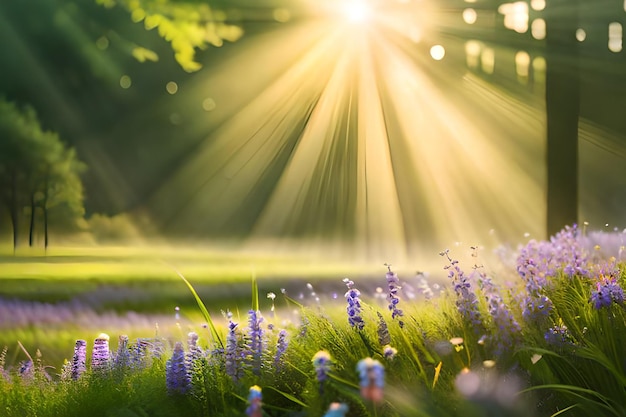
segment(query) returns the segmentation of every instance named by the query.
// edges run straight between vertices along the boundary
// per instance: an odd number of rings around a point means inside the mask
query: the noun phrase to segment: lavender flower
[[[20,362],[19,370],[19,374],[22,379],[27,380],[31,380],[34,378],[35,370],[34,365],[32,360],[29,359],[24,361]]]
[[[255,374],[259,374],[261,369],[263,350],[263,331],[260,325],[263,320],[259,311],[249,310],[249,317],[248,335],[249,339],[249,352],[248,352],[252,369]]]
[[[578,227],[575,223],[573,226],[567,226],[550,239],[550,243],[553,249],[555,261],[563,267],[563,272],[570,277],[574,275],[588,276],[589,271],[586,267],[587,257],[580,240]]]
[[[328,410],[324,415],[324,417],[345,417],[345,414],[348,412],[349,408],[347,404],[343,403],[334,402],[332,403],[331,403]]]
[[[561,324],[549,328],[544,335],[545,341],[550,345],[560,348],[562,348],[574,345],[574,341],[566,325]]]
[[[185,363],[189,381],[193,381],[194,374],[199,362],[205,358],[205,354],[203,350],[197,345],[197,342],[199,337],[197,333],[192,331],[188,333],[188,338],[187,345],[188,349],[187,353],[185,357]]]
[[[130,367],[131,363],[131,356],[128,345],[128,340],[129,340],[127,335],[120,335],[118,341],[118,348],[116,353],[113,359],[113,368],[118,371],[123,371]]]
[[[596,290],[592,291],[591,298],[594,308],[598,310],[604,307],[609,307],[613,303],[620,304],[620,305],[624,303],[624,293],[615,276],[611,276],[607,277],[601,276],[596,283]]]
[[[187,342],[188,352],[187,356],[188,358],[188,362],[192,362],[200,359],[205,356],[204,351],[197,345],[199,337],[197,333],[192,331],[188,333],[188,338]]]
[[[457,309],[465,321],[470,324],[477,335],[482,333],[483,327],[481,315],[479,311],[478,300],[472,290],[472,286],[470,280],[459,266],[457,260],[453,260],[449,254],[449,250],[445,250],[439,254],[446,257],[449,263],[443,268],[448,270],[448,276],[452,281],[457,298],[456,303]]]
[[[496,346],[495,354],[500,355],[510,350],[520,338],[521,332],[521,327],[505,304],[496,285],[483,272],[479,272],[479,284],[485,296],[487,303],[489,312],[497,329],[494,335]]]
[[[403,311],[397,308],[397,306],[400,300],[397,294],[401,288],[399,280],[397,274],[391,271],[391,265],[386,264],[388,271],[386,274],[386,278],[388,286],[389,291],[387,296],[387,300],[389,303],[388,307],[392,314],[392,319],[404,316]],[[404,326],[404,322],[399,318],[398,322],[401,328]]]
[[[553,308],[551,300],[543,293],[544,289],[548,284],[546,276],[554,273],[550,264],[545,258],[546,255],[545,246],[540,244],[535,241],[531,241],[521,250],[517,260],[517,271],[520,276],[525,282],[525,294],[523,302],[523,310],[522,314],[525,319],[532,322],[538,323],[546,319]],[[539,264],[535,261],[536,256],[540,258],[544,257],[544,261]]]
[[[260,387],[255,385],[250,387],[248,399],[249,405],[246,410],[246,414],[250,417],[262,417],[262,407],[261,409],[262,401],[262,391]]]
[[[364,322],[361,316],[361,305],[359,297],[360,297],[360,291],[354,287],[354,282],[346,277],[343,281],[347,285],[348,291],[344,294],[348,305],[347,307],[348,321],[350,325],[358,330],[363,330],[364,326]]]
[[[232,314],[229,312],[227,316],[229,321],[228,327],[229,329],[226,340],[225,367],[226,374],[231,377],[236,382],[240,376],[240,368],[241,356],[236,328],[239,324],[232,321]]]
[[[370,400],[375,403],[380,403],[383,399],[384,377],[384,366],[378,361],[368,357],[359,361],[356,368],[359,375],[361,392],[361,396],[365,399]]]
[[[75,380],[79,379],[82,374],[86,371],[86,341],[81,339],[77,340],[75,345],[74,352],[71,364],[71,379]]]
[[[278,373],[283,368],[282,358],[284,355],[288,346],[287,333],[284,329],[279,332],[278,337],[276,348],[276,353],[274,359],[274,368]]]
[[[185,359],[185,354],[182,342],[176,342],[170,359],[166,363],[166,385],[167,389],[170,394],[184,394],[188,392],[191,386],[191,382],[186,368]]]
[[[379,321],[377,328],[377,332],[379,344],[383,346],[390,344],[391,339],[387,324],[383,316],[379,311],[377,314]]]
[[[389,345],[385,345],[383,349],[383,357],[384,355],[385,359],[390,360],[390,361],[394,359],[397,353],[397,349],[394,348]]]
[[[92,357],[91,366],[92,370],[97,371],[105,371],[109,369],[110,361],[109,337],[106,333],[102,333],[94,340],[94,345],[92,351]]]
[[[330,369],[331,363],[331,355],[326,351],[323,350],[319,351],[313,356],[312,361],[316,373],[316,377],[320,385],[320,393],[323,389],[323,384],[328,377],[328,373]]]

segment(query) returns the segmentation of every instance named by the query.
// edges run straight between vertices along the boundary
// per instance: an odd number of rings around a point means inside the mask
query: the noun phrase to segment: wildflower
[[[229,312],[227,316],[229,320],[228,328],[229,328],[226,340],[225,367],[226,374],[230,376],[235,381],[239,380],[241,356],[239,348],[238,338],[236,332],[236,328],[239,324],[232,321],[232,313]]]
[[[193,331],[188,333],[187,348],[188,346],[188,356],[189,360],[194,361],[204,356],[204,351],[197,345],[199,337],[197,333]]]
[[[496,285],[483,272],[479,272],[479,284],[486,298],[489,312],[497,329],[494,335],[496,346],[496,355],[500,355],[510,350],[519,339],[521,332],[521,327],[505,304]]]
[[[454,286],[454,290],[457,296],[456,305],[458,311],[465,321],[469,323],[476,334],[481,334],[483,327],[480,311],[479,313],[478,302],[476,296],[472,290],[472,286],[470,280],[459,266],[457,260],[453,260],[449,254],[449,250],[445,250],[439,254],[446,257],[449,263],[443,268],[448,270],[448,277],[451,279]]]
[[[86,341],[81,339],[77,340],[75,345],[74,352],[71,364],[71,379],[76,380],[86,371]]]
[[[391,265],[387,265],[388,271],[386,274],[386,278],[388,286],[389,291],[387,296],[387,300],[389,303],[388,307],[392,314],[392,319],[404,316],[403,311],[397,308],[397,306],[400,300],[397,294],[400,289],[401,289],[399,280],[397,274],[391,271]],[[399,318],[398,322],[401,328],[404,326],[404,322]]]
[[[525,296],[523,302],[523,317],[527,320],[534,322],[544,321],[552,310],[553,306],[551,301],[543,292],[548,283],[545,277],[554,273],[551,268],[549,261],[545,260],[538,263],[535,258],[539,259],[552,256],[545,253],[544,245],[539,244],[535,241],[530,241],[526,247],[522,248],[517,259],[517,271],[520,276],[525,282]]]
[[[270,311],[273,312],[275,311],[275,303],[276,294],[272,292],[268,292],[267,294],[267,298],[271,300],[271,307]]]
[[[262,362],[263,346],[263,331],[260,324],[263,320],[259,311],[249,310],[249,324],[248,328],[249,346],[249,356],[253,371],[255,374],[259,374]]]
[[[348,320],[350,325],[358,330],[363,330],[364,326],[364,322],[361,316],[360,291],[354,287],[354,282],[346,277],[343,281],[347,285],[348,291],[344,294],[348,304],[347,308]]]
[[[32,380],[34,377],[35,370],[34,368],[33,361],[29,359],[28,360],[22,361],[20,364],[19,370],[19,374],[23,379],[28,380]]]
[[[320,393],[323,389],[323,384],[328,377],[328,373],[330,369],[331,361],[331,355],[326,351],[322,350],[319,351],[313,356],[312,361],[316,373],[316,377],[320,385]]]
[[[348,412],[349,408],[347,404],[343,403],[334,402],[332,403],[331,403],[328,410],[324,415],[324,417],[344,417],[347,412]]]
[[[571,226],[567,226],[550,239],[550,243],[553,249],[555,262],[563,267],[563,272],[569,277],[576,275],[587,276],[589,271],[586,267],[587,257],[580,240],[579,235],[579,230],[577,224]]]
[[[288,333],[284,329],[279,332],[278,337],[276,348],[276,353],[274,359],[274,366],[277,372],[282,369],[282,358],[288,346],[288,342],[286,337]]]
[[[262,417],[261,401],[262,403],[262,395],[261,388],[255,384],[254,386],[250,387],[248,399],[249,405],[246,410],[246,414],[250,417]]]
[[[91,365],[92,369],[96,371],[100,371],[107,370],[109,367],[110,356],[109,343],[109,337],[106,333],[102,333],[94,340],[94,345],[92,351],[92,360]]]
[[[379,311],[377,313],[379,320],[377,331],[378,339],[381,346],[384,346],[390,344],[391,338],[389,333],[387,324],[383,316]]]
[[[383,355],[386,359],[391,360],[393,360],[394,359],[396,354],[397,354],[397,349],[394,348],[389,345],[385,345],[383,349]]]
[[[544,339],[548,344],[556,347],[561,348],[574,345],[574,341],[567,327],[563,324],[560,324],[549,328],[544,335]]]
[[[187,348],[187,353],[185,357],[185,363],[186,369],[188,376],[188,381],[193,381],[194,372],[199,362],[205,358],[205,354],[203,350],[197,345],[197,342],[199,337],[197,333],[192,331],[188,333]]]
[[[170,394],[185,394],[190,388],[191,384],[185,363],[185,354],[182,342],[176,342],[171,358],[166,363],[166,385],[167,389]]]
[[[378,361],[368,357],[359,361],[356,368],[359,374],[361,391],[361,395],[364,399],[369,400],[375,403],[380,403],[383,399],[384,377],[384,366]]]
[[[128,346],[128,335],[120,335],[118,341],[118,349],[113,360],[113,368],[117,370],[124,370],[129,367],[131,363],[131,359],[130,352]]]
[[[592,292],[590,301],[593,303],[594,308],[598,310],[604,307],[609,307],[613,302],[620,305],[624,303],[624,293],[615,276],[606,277],[602,276],[596,283],[596,290]]]

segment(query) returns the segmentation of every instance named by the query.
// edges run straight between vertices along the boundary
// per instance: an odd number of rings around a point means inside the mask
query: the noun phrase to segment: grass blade
[[[259,304],[258,285],[256,275],[253,270],[252,275],[252,305],[251,309],[254,311],[259,311]]]
[[[179,277],[183,280],[190,290],[196,301],[210,329],[211,334],[214,339],[218,344],[220,348],[224,348],[224,345],[218,332],[206,307],[196,291],[192,285],[184,276],[181,272],[175,269],[175,270]]]

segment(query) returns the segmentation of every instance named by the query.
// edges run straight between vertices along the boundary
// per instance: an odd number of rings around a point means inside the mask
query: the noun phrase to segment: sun
[[[367,21],[371,16],[372,12],[370,4],[366,1],[362,0],[349,0],[344,6],[343,11],[345,16],[348,21],[358,23]]]

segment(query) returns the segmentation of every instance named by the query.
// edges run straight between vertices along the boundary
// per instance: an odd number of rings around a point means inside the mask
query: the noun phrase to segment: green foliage
[[[203,66],[195,60],[196,49],[204,49],[210,46],[220,47],[225,41],[235,42],[244,34],[239,26],[227,23],[227,13],[215,10],[207,3],[188,1],[134,0],[97,0],[95,1],[108,9],[118,4],[125,8],[130,14],[132,21],[138,23],[142,22],[146,30],[154,30],[158,31],[159,36],[169,42],[173,50],[176,61],[187,72],[196,72]],[[158,61],[158,55],[154,52],[142,47],[133,48],[132,54],[139,62]]]
[[[17,245],[21,225],[26,223],[24,212],[30,214],[30,240],[32,245],[37,212],[41,211],[47,246],[48,221],[52,220],[63,221],[66,228],[72,225],[76,228],[84,215],[82,183],[80,177],[86,166],[79,161],[74,149],[65,145],[55,133],[43,130],[32,107],[19,108],[15,103],[0,100],[0,172],[0,207],[4,207],[9,212],[14,236],[14,246]]]

